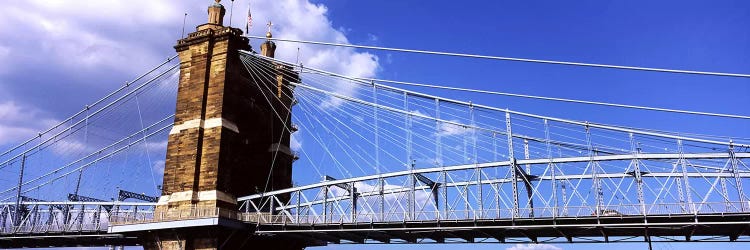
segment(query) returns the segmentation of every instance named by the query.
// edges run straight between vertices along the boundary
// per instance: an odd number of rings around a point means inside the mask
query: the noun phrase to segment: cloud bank
[[[64,118],[119,86],[174,54],[172,47],[182,31],[183,13],[189,12],[186,33],[194,31],[194,27],[207,21],[206,8],[214,1],[202,0],[178,1],[129,0],[96,0],[76,1],[54,0],[7,1],[0,10],[0,36],[7,38],[0,41],[0,113],[5,119],[0,119],[0,148],[7,148],[52,125],[45,123],[43,127],[38,121],[52,121]],[[332,23],[326,6],[305,0],[252,0],[252,13],[255,24],[250,33],[263,36],[266,30],[264,23],[274,21],[274,37],[337,42],[348,42],[346,34]],[[306,65],[357,77],[374,77],[379,69],[378,59],[374,54],[358,52],[352,49],[303,45],[279,42],[276,55],[282,60],[295,61],[299,47],[301,62]],[[233,26],[244,28],[244,15],[248,1],[235,1]],[[343,86],[339,89],[345,94],[353,94],[354,89]],[[261,41],[251,40],[252,45],[257,49]],[[227,14],[225,25],[230,22]],[[34,112],[17,112],[23,110]]]

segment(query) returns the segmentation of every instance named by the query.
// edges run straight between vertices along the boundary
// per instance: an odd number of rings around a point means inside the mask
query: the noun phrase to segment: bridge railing
[[[0,234],[30,234],[53,233],[92,232],[105,232],[110,225],[122,225],[182,220],[220,217],[240,220],[240,215],[236,209],[196,206],[158,211],[155,203],[130,203],[108,202],[36,202],[34,203],[22,203],[21,208],[17,213],[14,204],[3,204],[3,211],[0,215]]]
[[[171,221],[196,219],[209,218],[217,218],[219,217],[240,220],[240,216],[237,210],[223,208],[200,206],[192,206],[188,207],[177,208],[159,211],[158,209],[151,213],[140,213],[133,211],[123,211],[113,214],[111,223],[114,225],[125,225],[132,224],[151,223]]]
[[[40,234],[82,232],[105,232],[117,214],[131,214],[137,217],[145,217],[153,213],[154,203],[113,202],[24,202],[16,209],[15,204],[0,204],[3,208],[0,214],[0,234]]]

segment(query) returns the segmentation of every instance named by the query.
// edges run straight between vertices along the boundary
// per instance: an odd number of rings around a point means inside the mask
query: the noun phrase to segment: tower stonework
[[[238,220],[238,210],[237,197],[255,194],[264,190],[273,190],[292,187],[291,175],[294,156],[290,148],[292,94],[287,82],[297,81],[297,75],[290,70],[267,62],[261,71],[276,74],[265,78],[252,75],[247,69],[240,58],[239,50],[251,51],[251,47],[240,29],[222,26],[225,10],[218,0],[208,10],[209,22],[200,26],[186,38],[179,40],[175,47],[180,60],[180,71],[176,110],[173,127],[169,134],[162,193],[154,214],[154,221],[184,222],[164,229],[155,228],[143,233],[144,249],[265,249],[267,245],[274,245],[278,249],[302,249],[290,242],[281,248],[271,240],[253,236],[249,226]],[[200,218],[218,218],[215,224],[198,224]]]

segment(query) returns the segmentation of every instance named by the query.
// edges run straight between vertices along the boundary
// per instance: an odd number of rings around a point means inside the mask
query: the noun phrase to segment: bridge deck
[[[733,213],[652,215],[644,216],[634,215],[537,218],[458,220],[429,220],[417,221],[318,223],[291,223],[283,220],[256,222],[260,217],[239,213],[237,218],[245,221],[248,229],[260,235],[299,239],[311,245],[341,244],[354,243],[364,244],[433,243],[490,243],[494,242],[511,243],[532,242],[536,243],[551,242],[598,243],[607,242],[643,242],[649,239],[653,241],[747,241],[743,236],[750,236],[750,213]],[[158,222],[147,220],[142,222],[136,222],[109,226],[107,230],[84,230],[50,231],[43,233],[23,233],[23,230],[0,237],[0,248],[29,247],[54,247],[121,245],[141,245],[138,236],[144,230],[119,230],[126,227],[143,228]]]
[[[651,216],[577,217],[520,219],[478,220],[454,220],[387,223],[298,224],[261,224],[257,233],[302,237],[311,241],[322,240],[329,243],[439,243],[506,242],[510,243],[521,242],[624,242],[632,241],[642,242],[646,240],[645,236],[651,236],[652,241],[739,241],[740,236],[750,236],[750,213],[736,214],[667,215],[659,216]]]
[[[59,247],[98,247],[110,245],[119,246],[136,246],[142,244],[141,240],[134,236],[119,234],[110,234],[105,231],[77,232],[79,233],[65,232],[38,234],[27,234],[3,235],[0,239],[0,248],[4,249],[11,248],[36,248]]]

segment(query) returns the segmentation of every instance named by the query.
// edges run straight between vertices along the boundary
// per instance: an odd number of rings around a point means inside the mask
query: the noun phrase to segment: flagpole
[[[248,8],[246,24],[246,29],[245,33],[249,35],[249,29],[252,24],[251,25],[252,20],[251,11],[250,3],[248,1]]]
[[[232,26],[233,12],[234,0],[231,0],[230,15],[229,25],[230,27]]]
[[[186,19],[188,15],[188,14],[189,13],[185,12],[183,21],[183,25],[182,30],[181,39],[184,39],[185,27],[186,23]]]

